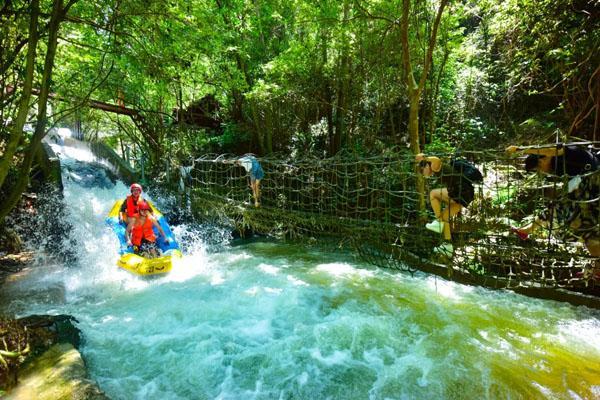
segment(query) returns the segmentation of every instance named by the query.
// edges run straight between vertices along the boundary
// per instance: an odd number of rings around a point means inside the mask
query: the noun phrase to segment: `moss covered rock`
[[[45,400],[103,400],[108,399],[95,383],[87,378],[86,368],[79,352],[68,342],[51,346],[48,350],[25,366],[19,374],[19,384],[7,395],[6,399],[19,400],[28,400],[32,399]]]

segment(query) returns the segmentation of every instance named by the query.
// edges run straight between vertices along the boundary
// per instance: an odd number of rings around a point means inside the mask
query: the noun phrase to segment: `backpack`
[[[483,176],[481,172],[470,162],[465,159],[453,158],[450,160],[450,164],[454,170],[458,172],[462,176],[472,183],[483,183]]]
[[[600,160],[593,150],[588,148],[571,145],[564,146],[564,151],[563,155],[554,157],[552,160],[553,172],[557,175],[561,176],[564,175],[575,176],[597,171],[600,165]]]

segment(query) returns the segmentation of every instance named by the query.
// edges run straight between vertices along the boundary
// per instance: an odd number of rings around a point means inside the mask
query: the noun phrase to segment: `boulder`
[[[71,343],[62,343],[53,345],[41,355],[30,362],[19,372],[19,384],[7,395],[6,399],[17,400],[28,400],[32,399],[43,400],[104,400],[109,399],[97,386],[94,382],[87,378],[86,368],[80,354]]]

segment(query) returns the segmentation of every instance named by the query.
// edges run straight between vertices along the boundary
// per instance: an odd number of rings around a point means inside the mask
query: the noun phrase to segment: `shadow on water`
[[[253,254],[261,257],[270,258],[286,258],[292,260],[296,260],[307,263],[353,262],[358,261],[356,254],[346,247],[342,246],[339,241],[328,239],[289,239],[283,240],[260,234],[255,234],[244,238],[239,237],[231,240],[231,247],[236,247],[251,246]]]
[[[114,187],[118,178],[109,168],[102,164],[95,162],[87,162],[76,160],[68,160],[61,163],[63,179],[72,181],[77,184],[85,188],[101,188],[106,189]]]

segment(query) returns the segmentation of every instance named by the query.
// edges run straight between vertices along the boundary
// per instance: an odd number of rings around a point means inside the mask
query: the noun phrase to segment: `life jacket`
[[[143,238],[147,240],[147,241],[154,242],[156,241],[156,237],[154,233],[152,220],[150,216],[147,216],[143,224],[138,224],[134,223],[132,230],[132,238],[131,238],[133,245],[140,246]]]
[[[139,211],[137,203],[138,203],[142,200],[140,195],[140,198],[139,196],[137,202],[134,203],[134,200],[132,195],[128,195],[126,199],[126,205],[127,207],[126,212],[128,217],[130,218],[138,215]]]

